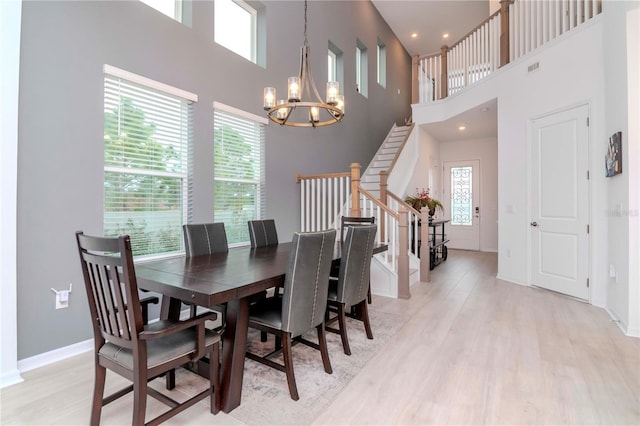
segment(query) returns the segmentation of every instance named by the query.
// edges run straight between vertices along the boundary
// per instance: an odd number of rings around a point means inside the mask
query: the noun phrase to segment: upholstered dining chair
[[[375,217],[363,217],[341,216],[341,227],[340,240],[338,241],[344,242],[347,229],[351,226],[357,226],[373,224],[375,223]],[[339,272],[339,263],[334,263],[331,274],[331,276],[337,277]],[[367,295],[367,300],[370,305],[372,300],[371,297],[370,288]]]
[[[228,252],[228,242],[224,223],[219,222],[217,223],[187,224],[183,225],[183,234],[185,246],[186,257],[190,257],[224,252]],[[226,307],[223,305],[215,305],[209,309],[219,313],[222,319],[222,324],[225,324],[225,317]],[[190,312],[192,317],[196,315],[197,311],[197,305],[190,305]]]
[[[220,407],[219,356],[221,333],[205,329],[205,321],[214,317],[214,313],[205,314],[183,321],[162,320],[146,326],[143,323],[130,239],[128,235],[115,238],[93,237],[77,232],[76,237],[89,306],[94,336],[95,380],[90,425],[99,425],[102,407],[132,391],[134,395],[132,425],[144,425],[147,394],[172,407],[146,424],[158,424],[170,418],[204,398],[210,397],[211,413],[217,413]],[[209,365],[209,387],[182,403],[148,386],[149,381],[182,365],[208,356],[211,361]],[[107,368],[133,382],[133,384],[108,396],[104,396]]]
[[[276,335],[276,350],[263,357],[247,351],[248,358],[285,372],[291,398],[295,400],[299,400],[292,360],[292,348],[293,340],[306,344],[320,351],[325,372],[332,374],[332,369],[325,339],[324,320],[327,302],[329,275],[336,234],[334,229],[328,231],[295,233],[291,245],[288,270],[285,277],[283,297],[264,298],[250,306],[249,327]],[[319,344],[302,339],[302,334],[315,327],[317,331]],[[277,363],[270,359],[282,351],[285,365]]]
[[[252,220],[248,221],[248,227],[251,246],[252,248],[261,247],[278,244],[278,239],[276,227],[274,219],[264,219],[262,220]]]
[[[328,302],[326,326],[326,330],[340,334],[345,355],[351,355],[348,339],[345,319],[347,310],[353,309],[354,314],[349,314],[350,317],[354,317],[363,321],[367,337],[373,339],[368,313],[367,298],[370,284],[370,267],[377,228],[373,223],[369,225],[353,226],[348,228],[345,242],[343,243],[339,274],[338,279],[331,277],[328,292]],[[337,329],[329,327],[335,322],[339,323]],[[331,313],[336,313],[332,318]]]
[[[228,251],[228,243],[224,223],[220,222],[217,223],[187,224],[183,225],[183,234],[184,238],[186,255],[187,257],[224,252]]]

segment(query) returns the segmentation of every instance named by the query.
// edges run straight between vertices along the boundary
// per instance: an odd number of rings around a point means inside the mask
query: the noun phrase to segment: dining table
[[[136,275],[139,288],[161,294],[163,301],[160,318],[179,319],[182,302],[207,308],[226,303],[225,328],[223,335],[221,367],[221,388],[222,410],[228,413],[240,405],[249,319],[249,309],[252,298],[270,288],[283,286],[285,277],[289,264],[289,254],[291,243],[282,243],[274,245],[256,248],[244,246],[230,248],[227,252],[188,257],[182,256],[162,259],[136,264]],[[340,262],[342,243],[336,242],[333,255],[333,262]],[[374,255],[387,250],[388,246],[382,242],[374,246]]]

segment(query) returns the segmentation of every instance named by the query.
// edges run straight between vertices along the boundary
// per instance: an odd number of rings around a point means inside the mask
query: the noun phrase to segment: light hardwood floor
[[[640,425],[640,339],[625,337],[604,310],[551,292],[507,283],[495,278],[498,258],[495,254],[451,250],[449,260],[433,270],[431,282],[412,286],[412,299],[404,301],[373,296],[376,309],[409,315],[410,319],[386,345],[345,388],[314,423],[318,425],[367,424],[555,424]],[[93,377],[91,353],[23,374],[26,382],[2,390],[0,394],[0,425],[20,424],[87,424]],[[241,424],[232,414],[211,415],[206,406],[195,405],[166,424]],[[102,425],[130,424],[130,402],[119,401],[103,409]],[[108,376],[108,386],[117,387],[119,378]],[[149,411],[160,407],[151,399]]]

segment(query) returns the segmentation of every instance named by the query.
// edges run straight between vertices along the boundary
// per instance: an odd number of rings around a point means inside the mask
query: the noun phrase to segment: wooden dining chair
[[[248,221],[248,226],[251,246],[252,248],[261,247],[278,244],[278,237],[274,219],[265,219],[261,220],[252,220]]]
[[[249,327],[276,335],[276,349],[264,357],[247,351],[246,357],[286,373],[290,395],[293,400],[299,400],[292,361],[292,345],[294,340],[320,350],[325,372],[331,374],[332,370],[325,338],[324,319],[327,303],[329,275],[336,234],[334,229],[317,232],[294,233],[291,245],[288,269],[285,278],[283,297],[273,297],[260,300],[250,306]],[[302,334],[313,328],[317,330],[319,344],[302,339]],[[269,359],[281,352],[283,353],[284,365]]]
[[[346,318],[348,310],[354,312],[347,315],[363,321],[368,340],[373,338],[368,314],[367,299],[370,284],[370,268],[377,229],[377,225],[371,224],[370,225],[352,226],[347,231],[346,238],[342,248],[342,254],[338,278],[331,277],[328,292],[328,303],[326,325],[327,331],[338,333],[341,337],[344,353],[351,356],[347,335]],[[339,323],[337,329],[329,326],[335,322]]]
[[[146,424],[158,424],[172,417],[201,400],[210,396],[211,413],[218,413],[220,406],[219,356],[221,333],[205,329],[205,322],[213,317],[213,313],[205,314],[183,321],[163,320],[144,326],[129,235],[116,238],[93,237],[77,231],[76,238],[88,300],[94,337],[95,382],[90,424],[99,425],[102,407],[133,391],[133,425],[145,424],[147,394],[170,406],[169,410],[155,417]],[[182,365],[199,360],[209,355],[209,384],[206,389],[181,403],[147,385],[149,381]],[[107,368],[131,381],[131,385],[108,396],[104,396]]]

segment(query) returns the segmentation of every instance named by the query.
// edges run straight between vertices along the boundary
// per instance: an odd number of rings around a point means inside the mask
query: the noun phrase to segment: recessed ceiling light
[[[417,38],[418,34],[416,33],[412,33],[411,36],[413,38]]]
[[[462,124],[458,126],[458,130],[463,131],[467,128],[466,127],[464,124]]]
[[[449,38],[449,33],[443,33],[442,38],[445,39]]]

